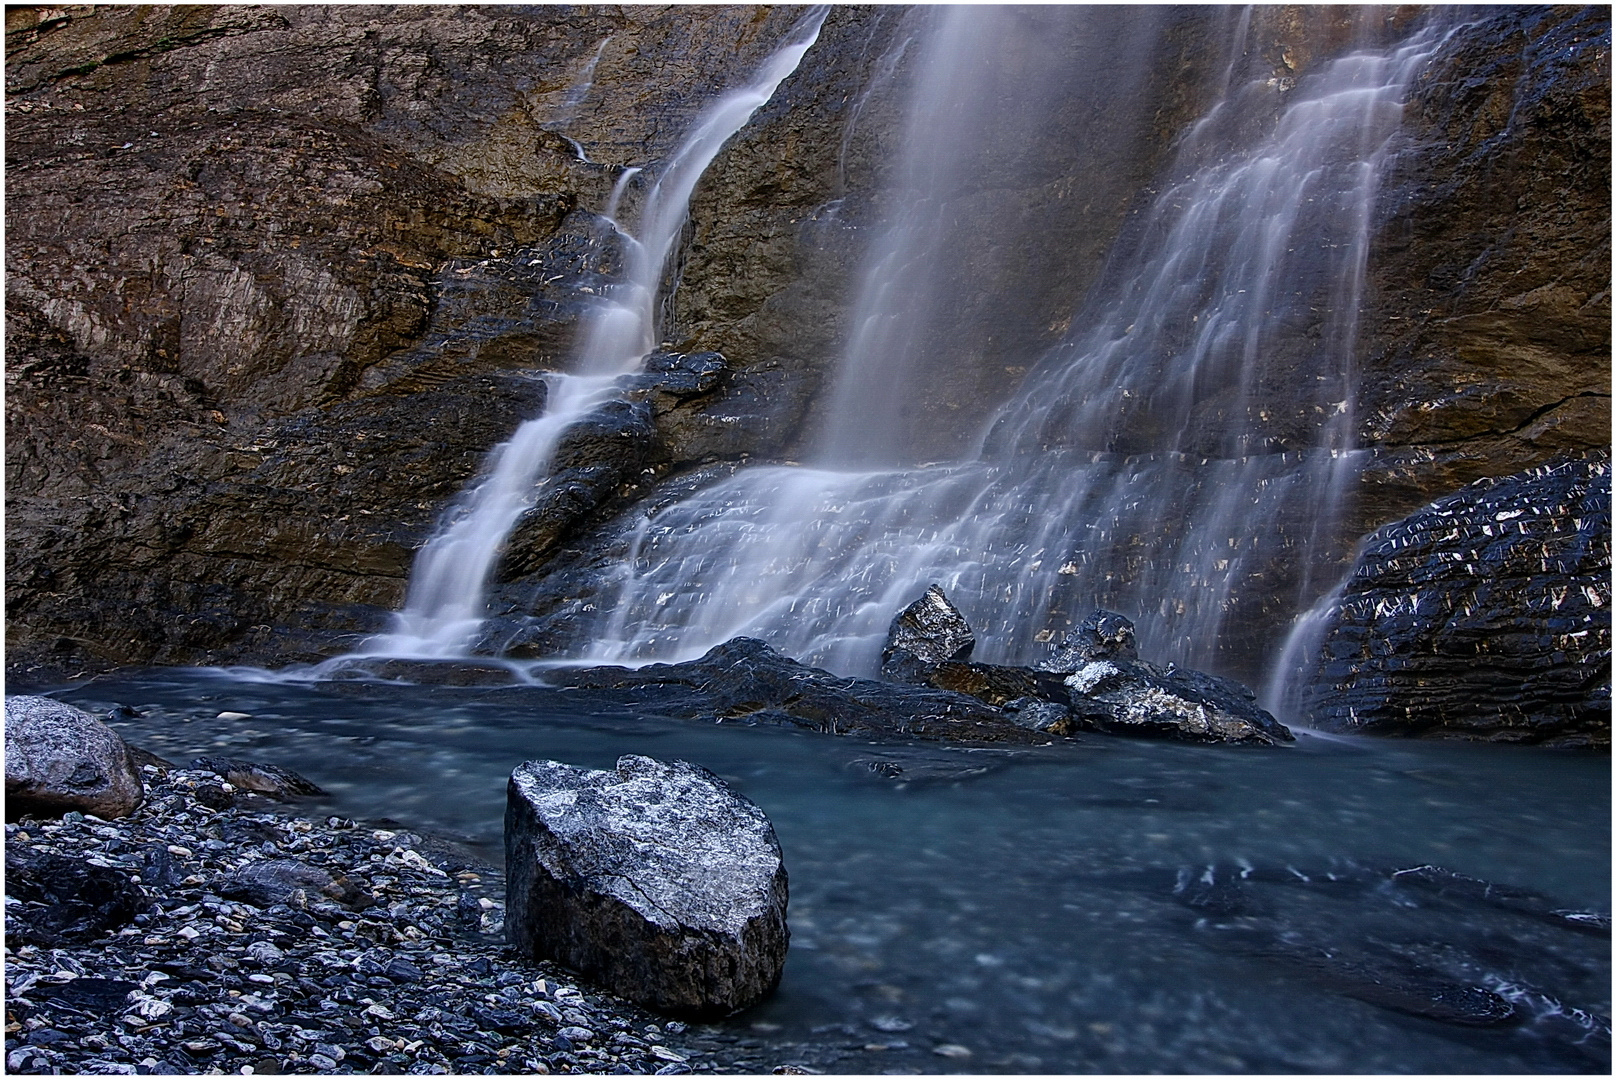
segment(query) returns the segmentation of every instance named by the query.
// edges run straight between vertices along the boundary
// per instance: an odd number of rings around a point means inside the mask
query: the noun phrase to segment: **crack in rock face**
[[[567,964],[630,999],[664,1011],[692,1015],[723,1015],[754,1004],[778,984],[790,936],[786,926],[787,878],[773,828],[761,810],[700,766],[633,755],[620,758],[614,771],[583,769],[552,761],[528,761],[512,772],[506,817],[507,935],[518,952]]]

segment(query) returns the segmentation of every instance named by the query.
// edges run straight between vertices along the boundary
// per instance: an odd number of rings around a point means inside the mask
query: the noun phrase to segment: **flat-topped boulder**
[[[588,770],[553,761],[529,761],[515,768],[509,781],[505,833],[507,881],[506,932],[511,945],[521,954],[562,963],[628,999],[661,1011],[690,1016],[722,1016],[754,1004],[777,986],[787,951],[787,876],[773,827],[761,810],[700,765],[631,755],[619,759],[615,770]]]

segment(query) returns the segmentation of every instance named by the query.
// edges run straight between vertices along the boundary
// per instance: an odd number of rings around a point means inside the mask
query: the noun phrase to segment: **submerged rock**
[[[587,770],[551,761],[528,761],[513,771],[509,784],[505,834],[507,886],[506,932],[513,947],[527,956],[557,960],[634,1001],[660,1010],[695,1015],[724,1015],[755,1003],[777,986],[787,951],[787,876],[772,826],[761,810],[700,766],[633,755],[620,757],[615,771]]]
[[[921,597],[902,611],[893,619],[881,657],[881,673],[888,678],[905,682],[926,682],[932,668],[944,662],[963,662],[969,659],[975,644],[975,637],[964,617],[947,598],[940,586],[932,583]]]
[[[125,742],[116,732],[80,709],[54,699],[31,696],[7,697],[5,731],[7,820],[24,814],[56,815],[75,810],[109,819],[124,816],[140,806],[144,795],[140,776]]]
[[[1603,453],[1475,483],[1371,534],[1338,601],[1332,606],[1304,706],[1314,725],[1333,731],[1608,747],[1610,743],[1611,611],[1611,497],[1609,456]]]

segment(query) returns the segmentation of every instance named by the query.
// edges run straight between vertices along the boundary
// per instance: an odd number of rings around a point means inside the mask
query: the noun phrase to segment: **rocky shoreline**
[[[312,817],[224,782],[214,772],[144,766],[145,803],[130,816],[108,821],[74,812],[57,821],[29,818],[7,824],[6,1063],[8,1072],[31,1074],[315,1073],[443,1074],[807,1072],[805,1065],[751,1059],[737,1036],[706,1025],[688,1027],[598,992],[555,965],[518,958],[503,942],[503,875],[443,843],[405,830],[334,817]]]

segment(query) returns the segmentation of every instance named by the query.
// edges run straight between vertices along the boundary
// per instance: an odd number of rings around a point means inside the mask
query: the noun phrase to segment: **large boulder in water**
[[[777,986],[787,951],[787,877],[774,829],[762,811],[707,770],[689,763],[630,755],[619,758],[616,771],[588,770],[552,761],[529,761],[514,770],[509,781],[505,833],[507,881],[506,931],[513,948],[526,955],[559,961],[626,998],[663,1012],[716,1017],[753,1005]]]
[[[1339,599],[1332,606],[1303,706],[1315,725],[1333,731],[1609,747],[1610,737],[1611,635],[1611,484],[1609,454],[1600,453],[1473,484],[1369,535]]]
[[[939,585],[931,584],[921,597],[900,612],[893,620],[881,656],[881,673],[895,681],[924,683],[935,666],[942,663],[968,661],[975,644],[974,634],[961,613],[948,599]]]
[[[144,797],[143,785],[127,744],[116,732],[80,709],[54,699],[19,695],[5,699],[6,796],[8,820],[26,814],[56,816],[75,810],[108,819],[126,816],[140,805]]]

